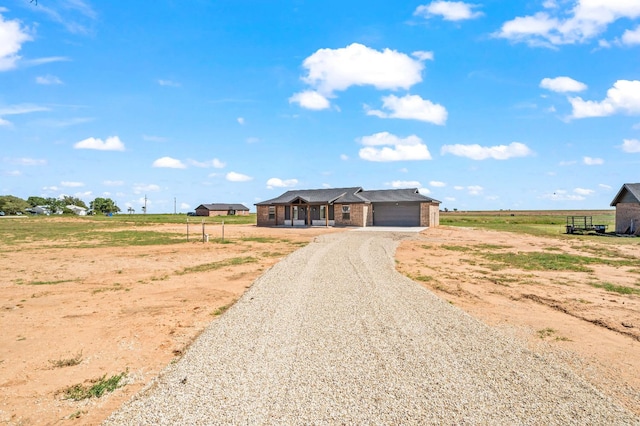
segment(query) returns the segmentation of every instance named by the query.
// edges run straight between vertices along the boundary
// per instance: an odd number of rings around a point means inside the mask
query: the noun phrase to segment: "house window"
[[[342,205],[342,219],[345,220],[350,220],[350,205]]]
[[[271,220],[275,220],[275,206],[269,206],[268,209],[268,219]]]
[[[298,220],[299,218],[299,206],[293,206],[293,220]]]

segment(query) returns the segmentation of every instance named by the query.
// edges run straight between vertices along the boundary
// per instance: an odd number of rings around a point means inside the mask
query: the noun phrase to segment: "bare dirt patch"
[[[192,340],[230,304],[237,300],[256,278],[282,258],[318,235],[341,230],[324,228],[290,229],[259,228],[249,225],[227,225],[225,229],[226,245],[216,241],[161,245],[87,248],[52,247],[45,242],[19,244],[15,249],[0,254],[0,325],[0,424],[98,424],[182,353]],[[74,401],[64,397],[64,390],[76,384],[91,386],[91,380],[118,375],[124,372],[126,386],[100,397]],[[153,225],[153,231],[185,233],[184,225]],[[207,231],[216,239],[221,236],[221,226],[208,226]]]
[[[640,414],[640,296],[640,260],[637,244],[616,244],[599,237],[589,238],[546,238],[520,234],[444,226],[426,230],[415,239],[403,241],[396,253],[398,270],[489,325],[502,327],[527,338],[532,348],[560,358],[603,391],[635,413]],[[557,266],[560,261],[568,262]]]

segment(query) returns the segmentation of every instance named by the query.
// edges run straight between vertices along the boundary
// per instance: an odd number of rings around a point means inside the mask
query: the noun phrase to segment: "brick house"
[[[297,190],[288,191],[276,198],[255,204],[257,208],[257,226],[354,226],[358,227],[375,226],[439,226],[439,201],[420,194],[416,188],[366,191],[359,187],[344,188]]]
[[[640,235],[640,183],[634,183],[632,184],[624,184],[611,203],[616,209],[615,229],[617,234],[631,234]]]
[[[196,215],[199,216],[220,216],[243,215],[249,215],[249,208],[241,204],[233,204],[215,203],[213,204],[202,204],[195,209]]]

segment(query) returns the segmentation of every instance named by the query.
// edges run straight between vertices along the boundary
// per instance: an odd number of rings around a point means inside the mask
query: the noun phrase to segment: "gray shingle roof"
[[[610,205],[614,206],[620,202],[620,199],[624,196],[626,192],[630,193],[639,203],[640,201],[640,183],[630,183],[628,184],[624,184],[613,200]]]
[[[364,202],[366,201],[356,196],[355,194],[363,189],[360,187],[351,187],[349,188],[312,189],[310,190],[291,190],[286,192],[278,197],[255,204],[258,205],[289,204],[298,198],[308,203],[332,203],[337,199],[343,197],[351,202]]]
[[[374,203],[379,202],[409,202],[413,201],[426,202],[435,202],[439,203],[441,202],[431,198],[420,194],[417,188],[413,188],[409,189],[402,189],[380,190],[362,191],[358,195]]]
[[[211,204],[203,204],[197,207],[196,209],[203,207],[211,211],[223,211],[234,210],[247,211],[250,209],[242,204],[234,204],[216,203]]]
[[[311,190],[291,190],[286,192],[278,197],[255,204],[256,206],[263,205],[290,204],[298,198],[308,203],[324,203],[328,204],[339,203],[352,203],[389,202],[441,202],[420,194],[416,188],[408,189],[377,190],[369,191],[365,191],[360,187],[352,187],[348,188],[317,189]]]

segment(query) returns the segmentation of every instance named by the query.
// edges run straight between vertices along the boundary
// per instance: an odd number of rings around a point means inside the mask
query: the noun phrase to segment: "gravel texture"
[[[564,367],[528,350],[523,343],[483,324],[395,271],[393,256],[398,240],[412,234],[381,232],[346,232],[318,237],[314,243],[291,254],[256,281],[249,291],[227,312],[211,324],[177,363],[171,365],[148,387],[105,420],[104,425],[313,424],[521,424],[525,425],[576,424],[640,424],[639,420]]]

